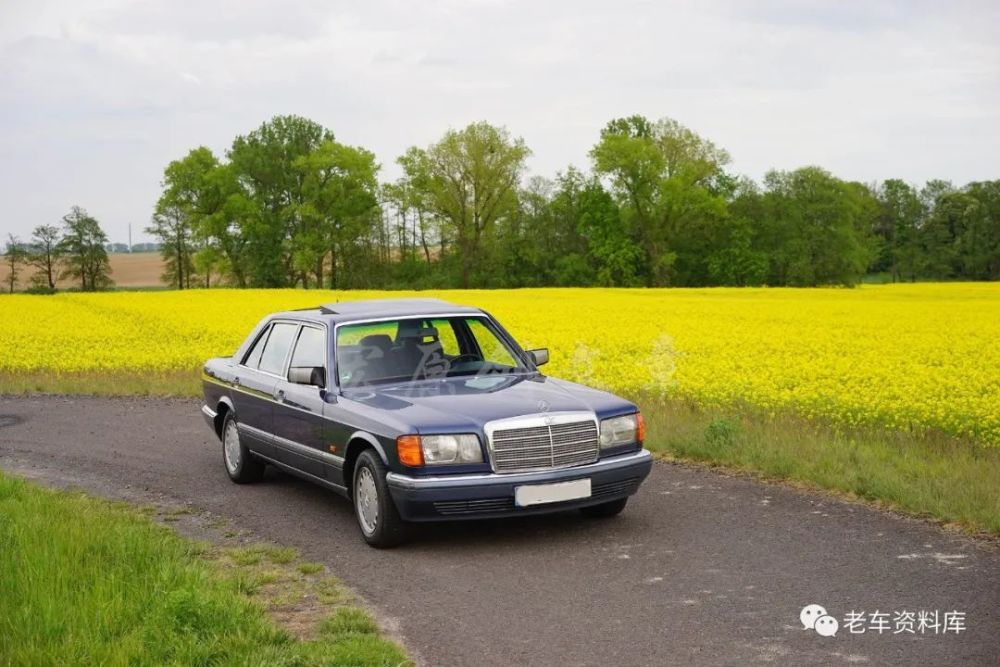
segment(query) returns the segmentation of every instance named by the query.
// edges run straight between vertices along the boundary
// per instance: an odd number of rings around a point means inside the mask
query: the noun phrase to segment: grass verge
[[[706,410],[683,400],[655,399],[639,400],[647,423],[647,447],[668,457],[760,473],[769,478],[792,481],[845,494],[978,532],[1000,535],[1000,450],[935,434],[919,435],[878,428],[844,427],[810,421],[790,415],[772,416],[748,410]]]
[[[399,647],[381,636],[373,618],[351,602],[350,593],[330,577],[300,574],[291,563],[298,555],[286,548],[261,546],[248,550],[216,549],[182,538],[138,510],[80,494],[48,490],[0,473],[0,650],[0,664],[203,665],[408,665],[409,660]],[[239,558],[249,552],[259,557],[252,566],[243,566]],[[281,623],[283,613],[296,622]],[[325,590],[331,599],[319,599]]]

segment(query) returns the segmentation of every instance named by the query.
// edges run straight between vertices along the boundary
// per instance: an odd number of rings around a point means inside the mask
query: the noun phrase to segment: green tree
[[[964,190],[978,202],[978,206],[972,211],[961,246],[963,257],[963,269],[966,277],[978,280],[1000,280],[1000,179],[992,181],[974,182],[967,185]]]
[[[110,277],[111,269],[105,246],[108,242],[108,238],[96,219],[89,215],[86,210],[78,206],[73,206],[70,212],[63,217],[64,233],[60,245],[60,251],[64,255],[66,268],[62,276],[79,280],[83,291],[94,291],[104,289],[114,284]]]
[[[191,288],[195,277],[193,232],[191,211],[179,203],[170,201],[166,193],[158,203],[152,218],[152,223],[145,231],[158,239],[164,260],[165,270],[162,276],[163,281],[179,289]]]
[[[60,233],[58,227],[51,225],[41,225],[34,228],[30,244],[30,252],[27,260],[36,270],[32,280],[38,287],[46,287],[51,291],[55,290],[61,256]]]
[[[874,231],[879,241],[878,253],[871,268],[875,271],[888,271],[894,282],[904,278],[915,280],[921,268],[923,261],[920,243],[920,229],[926,213],[925,205],[921,200],[920,193],[912,186],[899,179],[889,179],[882,184],[877,193],[879,204],[879,211]]]
[[[218,161],[208,148],[199,147],[189,152],[185,157],[171,162],[166,167],[161,185],[164,189],[155,206],[150,226],[145,231],[158,239],[165,262],[163,281],[180,289],[190,288],[195,281],[196,275],[194,256],[200,245],[212,244],[214,228],[208,218],[219,213],[226,200],[215,186],[216,173],[220,168]],[[222,235],[227,236],[227,230],[223,229]]]
[[[766,248],[771,264],[768,283],[779,285],[810,286],[821,284],[854,285],[864,275],[873,254],[870,232],[878,212],[877,202],[868,189],[859,184],[844,182],[818,167],[806,167],[790,172],[770,171],[765,178],[766,191],[762,203],[762,245]]]
[[[582,250],[578,248],[587,258],[589,280],[575,284],[595,284],[605,286],[633,286],[641,284],[645,260],[642,248],[632,237],[626,226],[619,206],[613,197],[595,176],[588,176],[571,167],[557,178],[557,191],[553,199],[552,206],[557,220],[566,220],[561,226],[567,229],[565,235],[571,238],[570,229],[575,233],[583,243]]]
[[[1000,181],[971,183],[960,191],[945,191],[935,197],[933,208],[921,231],[925,261],[925,272],[929,277],[940,279],[992,280],[1000,277],[1000,196]]]
[[[505,128],[493,126],[485,122],[477,122],[459,130],[448,130],[443,138],[425,150],[410,149],[400,162],[404,170],[404,180],[415,189],[421,190],[430,209],[445,223],[446,233],[454,241],[460,262],[461,285],[467,288],[473,283],[473,271],[486,259],[483,255],[484,248],[494,244],[498,224],[518,212],[517,189],[530,151],[521,138],[512,138]]]
[[[4,255],[8,270],[7,280],[9,289],[9,293],[13,294],[18,283],[20,275],[21,268],[28,258],[28,254],[18,239],[12,234],[8,234],[8,238],[6,247],[6,251]]]
[[[619,197],[626,222],[644,246],[652,285],[697,284],[708,278],[707,251],[726,212],[726,200],[716,187],[721,170],[729,160],[729,154],[672,119],[663,119],[653,123],[641,115],[611,120],[602,132],[600,140],[590,153],[596,172],[609,178],[614,192]]]
[[[230,163],[236,180],[253,206],[253,211],[242,210],[240,225],[244,240],[245,267],[252,285],[264,287],[281,287],[293,284],[302,277],[302,267],[295,264],[297,249],[293,241],[301,232],[305,233],[310,223],[301,217],[308,198],[304,190],[306,177],[301,168],[295,166],[298,160],[318,149],[323,143],[334,139],[332,133],[313,121],[297,116],[276,116],[251,133],[236,138],[229,152]]]
[[[727,176],[725,190],[727,198],[731,198],[725,223],[720,227],[714,248],[709,252],[707,260],[709,280],[711,284],[744,286],[764,284],[767,280],[769,264],[768,252],[761,246],[761,237],[763,213],[763,197],[756,183],[749,179],[737,179],[731,182]]]
[[[574,230],[566,227],[572,222],[555,217],[552,205],[553,183],[546,178],[534,176],[518,189],[516,209],[498,223],[493,237],[484,239],[484,251],[478,269],[481,285],[495,287],[521,287],[547,285],[571,285],[584,284],[588,272],[584,252]],[[553,255],[551,248],[559,248],[559,252]]]
[[[405,176],[397,180],[388,191],[389,198],[401,211],[404,217],[409,216],[412,220],[412,229],[423,253],[425,261],[429,266],[435,254],[439,260],[445,253],[446,239],[441,218],[435,213],[434,209],[429,181],[430,171],[427,165],[422,162],[428,158],[426,152],[416,147],[410,147],[396,162],[402,167]],[[431,250],[436,246],[436,252]]]
[[[260,221],[260,212],[258,206],[240,186],[232,165],[222,164],[213,156],[200,162],[202,178],[198,201],[200,216],[195,226],[195,236],[203,262],[206,257],[212,258],[214,270],[228,275],[237,287],[248,287],[250,277],[247,229],[253,229]]]
[[[338,269],[358,251],[357,241],[367,236],[378,213],[378,190],[377,173],[379,168],[373,153],[362,148],[344,145],[328,139],[311,152],[296,159],[292,166],[301,176],[301,197],[296,208],[298,226],[292,239],[293,265],[298,272],[303,286],[308,287],[310,273],[315,279],[316,286],[321,288],[324,278],[324,265],[329,255],[331,268],[329,284],[332,290],[338,287]]]

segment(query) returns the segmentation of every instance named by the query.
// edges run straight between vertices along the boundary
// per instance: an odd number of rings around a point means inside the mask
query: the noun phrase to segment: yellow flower
[[[545,372],[634,396],[656,392],[686,397],[707,405],[749,403],[770,412],[792,410],[808,418],[824,418],[847,424],[882,424],[892,428],[934,429],[1000,446],[1000,283],[865,286],[857,289],[549,289],[420,293],[482,307],[494,314],[525,347],[548,346],[552,361]],[[172,292],[0,296],[0,372],[125,370],[144,371],[198,369],[207,357],[230,355],[260,318],[271,312],[339,300],[401,296],[405,293],[274,290],[212,290]]]

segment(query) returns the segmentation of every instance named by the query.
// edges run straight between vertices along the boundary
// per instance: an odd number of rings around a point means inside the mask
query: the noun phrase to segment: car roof
[[[482,309],[454,304],[440,299],[430,298],[390,298],[384,299],[345,301],[324,304],[319,307],[273,314],[272,317],[284,316],[289,317],[303,317],[331,320],[338,323],[361,320],[428,315],[482,314]]]

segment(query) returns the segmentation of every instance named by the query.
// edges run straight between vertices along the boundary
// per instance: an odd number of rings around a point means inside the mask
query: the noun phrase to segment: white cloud
[[[103,220],[113,238],[124,239],[127,224],[146,225],[165,164],[201,143],[222,153],[233,138],[278,113],[300,113],[331,127],[341,140],[370,147],[392,177],[395,157],[411,144],[428,144],[447,128],[482,119],[506,125],[532,147],[534,172],[548,175],[572,162],[583,166],[601,127],[612,117],[633,113],[674,117],[731,151],[735,169],[759,178],[767,169],[819,164],[846,178],[869,180],[899,176],[916,182],[939,176],[957,181],[1000,177],[995,159],[1000,141],[1000,47],[993,33],[1000,17],[997,3],[825,2],[580,2],[476,1],[265,2],[261,0],[219,2],[125,1],[7,2],[0,9],[0,193],[9,209],[1,230],[26,235],[34,225],[55,220],[76,202]]]

